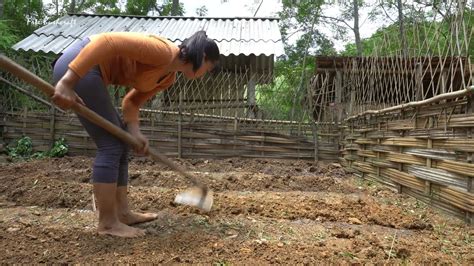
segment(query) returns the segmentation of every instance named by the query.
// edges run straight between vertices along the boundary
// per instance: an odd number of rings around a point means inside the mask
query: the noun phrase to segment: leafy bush
[[[6,148],[7,154],[14,160],[21,160],[38,159],[48,157],[61,157],[65,156],[68,152],[68,145],[63,137],[57,140],[56,140],[53,146],[49,151],[41,152],[33,152],[33,146],[32,141],[30,137],[24,136],[16,141],[11,145]]]
[[[56,140],[53,146],[49,152],[48,151],[48,156],[51,157],[64,157],[68,152],[68,144],[67,144],[65,139],[63,138],[58,139],[60,140]]]
[[[16,159],[29,158],[32,154],[33,149],[32,144],[31,138],[25,136],[17,140],[13,146],[8,146],[6,149],[7,153],[12,159]]]

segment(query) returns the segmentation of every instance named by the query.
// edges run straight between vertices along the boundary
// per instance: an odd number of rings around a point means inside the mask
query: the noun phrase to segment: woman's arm
[[[51,99],[58,106],[62,109],[66,110],[70,108],[75,102],[81,104],[85,105],[82,99],[74,92],[74,88],[80,78],[72,70],[68,69],[64,76],[60,79],[58,83],[56,84],[54,94]]]
[[[161,83],[152,90],[148,92],[141,92],[135,89],[130,90],[125,96],[122,103],[122,109],[124,122],[127,124],[127,128],[129,132],[143,144],[143,149],[136,151],[139,153],[144,154],[148,148],[148,140],[142,134],[139,127],[139,110],[142,105],[160,91],[166,90],[168,88],[174,83],[175,78],[175,74],[171,74],[165,78]]]

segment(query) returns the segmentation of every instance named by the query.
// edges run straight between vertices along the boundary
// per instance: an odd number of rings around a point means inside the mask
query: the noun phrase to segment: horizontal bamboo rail
[[[445,100],[449,100],[461,97],[469,96],[474,93],[474,86],[470,86],[472,87],[466,89],[438,95],[428,99],[424,100],[418,101],[402,104],[387,108],[378,110],[369,110],[353,116],[348,117],[345,121],[349,121],[368,115],[378,115],[396,111],[403,110],[409,108],[421,107],[427,105],[439,102]]]

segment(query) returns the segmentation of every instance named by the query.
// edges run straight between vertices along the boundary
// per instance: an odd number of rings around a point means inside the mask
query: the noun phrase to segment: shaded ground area
[[[95,233],[96,219],[91,209],[91,187],[89,181],[91,157],[70,157],[60,159],[49,159],[20,163],[0,164],[0,245],[5,252],[0,252],[0,261],[7,263],[119,262],[134,263],[150,262],[165,263],[212,263],[216,264],[279,263],[285,264],[327,262],[372,263],[474,263],[474,228],[466,225],[462,221],[451,219],[428,208],[422,203],[372,183],[346,175],[337,165],[312,163],[304,161],[227,159],[223,160],[177,160],[177,162],[207,181],[215,192],[215,204],[211,213],[204,213],[192,208],[174,204],[173,199],[177,192],[187,187],[189,183],[165,167],[145,159],[135,159],[130,163],[131,200],[138,209],[159,212],[159,219],[139,226],[148,230],[147,236],[136,239],[121,239],[108,236],[100,236]]]

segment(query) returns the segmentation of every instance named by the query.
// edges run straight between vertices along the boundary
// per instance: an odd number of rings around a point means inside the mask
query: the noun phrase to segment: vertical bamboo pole
[[[238,120],[236,115],[234,118],[234,123],[233,128],[234,132],[233,137],[233,153],[235,157],[236,155],[237,157],[238,153],[236,150],[237,135],[238,125]]]
[[[427,180],[425,180],[425,191],[424,191],[426,195],[430,195],[431,193],[431,182]],[[433,140],[430,138],[428,138],[427,143],[427,149],[430,150],[433,148]],[[432,160],[431,158],[427,158],[426,161],[426,167],[431,168],[432,166]]]
[[[337,115],[336,119],[337,123],[338,126],[341,121],[342,119],[342,111],[343,113],[342,106],[342,75],[341,71],[336,71],[335,88],[335,95]]]
[[[468,96],[468,100],[466,108],[466,112],[471,115],[474,111],[474,100],[472,95]],[[472,177],[468,177],[467,182],[467,191],[470,193],[474,193],[474,178]],[[466,212],[466,216],[465,218],[467,223],[474,224],[474,214],[471,212]],[[468,163],[473,163],[473,153],[468,153],[467,158]],[[472,139],[472,128],[468,128],[467,135],[468,139]]]
[[[355,106],[354,108],[355,102],[355,90],[351,90],[350,95],[349,111],[349,115],[353,115],[355,114],[354,110]]]
[[[415,75],[415,86],[416,92],[415,97],[415,101],[419,101],[422,100],[423,96],[423,75],[422,62],[420,61],[416,64]]]
[[[26,105],[24,108],[23,116],[23,120],[22,135],[25,136],[26,134],[27,116],[28,118],[28,108]]]
[[[380,167],[381,166],[377,165],[376,170],[377,179],[381,180],[380,171]],[[380,134],[381,130],[381,123],[379,120],[378,125],[378,131]],[[381,140],[378,136],[377,141],[377,145],[380,146],[381,142]],[[376,153],[377,159],[380,159],[380,153],[378,150]]]
[[[403,186],[401,184],[397,183],[396,184],[397,192],[401,194],[403,191]],[[403,163],[400,162],[398,165],[398,169],[400,172],[403,171]],[[403,152],[403,146],[400,146],[398,150],[401,155]],[[402,111],[400,116],[403,121],[405,117],[403,110]],[[400,132],[400,137],[404,137],[405,133],[404,129],[403,131]]]
[[[313,133],[314,151],[314,162],[318,162],[319,158],[319,149],[318,132],[318,128],[315,123],[314,119],[312,119],[312,129]]]
[[[56,108],[53,106],[51,106],[50,111],[51,115],[50,122],[50,130],[51,146],[53,146],[55,141],[55,137],[56,129],[55,131],[56,118],[55,120]]]
[[[178,108],[179,112],[178,119],[178,158],[182,158],[182,89],[180,89],[179,94],[179,101]]]
[[[350,145],[352,146],[354,142],[354,123],[352,120],[350,123],[350,130],[351,134]],[[349,160],[349,167],[353,173],[353,160],[351,160],[353,159]],[[353,155],[354,151],[353,152],[352,148],[349,155]]]

